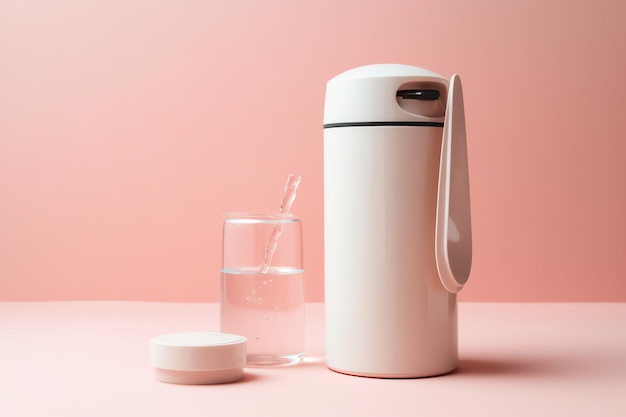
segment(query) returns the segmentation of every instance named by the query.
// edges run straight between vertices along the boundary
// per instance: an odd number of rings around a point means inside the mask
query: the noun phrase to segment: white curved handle
[[[442,284],[450,292],[455,293],[461,290],[469,278],[472,258],[472,240],[468,164],[465,121],[462,88],[460,78],[456,73],[450,80],[442,141],[439,178],[439,185],[437,202],[435,248],[437,267]]]

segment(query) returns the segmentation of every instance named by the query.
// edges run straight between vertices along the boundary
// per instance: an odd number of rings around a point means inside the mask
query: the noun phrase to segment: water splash
[[[260,273],[266,274],[270,272],[271,262],[273,256],[277,248],[279,239],[283,232],[283,223],[279,220],[275,225],[271,235],[266,245],[263,262],[259,270]],[[279,214],[288,214],[293,203],[296,197],[296,192],[301,180],[301,176],[292,174],[289,174],[285,187],[283,196],[281,202]]]

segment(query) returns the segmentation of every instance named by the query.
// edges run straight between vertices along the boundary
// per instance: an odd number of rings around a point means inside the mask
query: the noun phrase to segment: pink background
[[[625,3],[617,1],[474,0],[301,1],[263,0],[235,1],[71,0],[5,0],[0,3],[0,300],[47,300],[98,299],[177,301],[218,301],[222,212],[276,210],[287,174],[294,171],[304,177],[294,207],[305,221],[305,260],[308,301],[323,300],[323,236],[322,113],[326,81],[344,70],[365,64],[391,62],[422,66],[446,76],[461,73],[466,97],[475,254],[472,278],[460,298],[465,301],[626,301],[626,224],[624,111],[626,106]]]

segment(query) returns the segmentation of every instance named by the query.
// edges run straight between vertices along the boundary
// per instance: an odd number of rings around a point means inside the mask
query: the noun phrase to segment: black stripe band
[[[433,127],[443,127],[445,123],[441,122],[413,122],[391,121],[385,122],[355,122],[333,123],[323,124],[324,129],[330,128],[345,127],[361,127],[384,126],[410,126]]]

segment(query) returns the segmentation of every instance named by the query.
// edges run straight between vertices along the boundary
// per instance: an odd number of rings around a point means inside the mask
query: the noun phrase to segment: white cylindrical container
[[[435,239],[440,179],[440,160],[449,80],[429,71],[404,65],[373,65],[350,70],[329,81],[327,87],[324,120],[324,185],[326,344],[328,368],[343,373],[368,377],[401,378],[430,376],[450,372],[457,367],[457,295],[445,288],[438,270]]]

